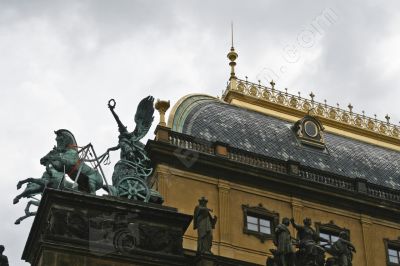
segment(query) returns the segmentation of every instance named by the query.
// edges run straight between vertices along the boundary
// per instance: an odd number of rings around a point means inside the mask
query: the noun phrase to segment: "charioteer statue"
[[[152,174],[151,162],[144,149],[144,145],[140,141],[148,132],[153,122],[154,104],[154,97],[148,96],[139,103],[134,119],[136,124],[134,131],[129,132],[126,127],[121,121],[115,111],[116,103],[113,98],[108,102],[108,106],[117,123],[119,132],[118,141],[118,145],[107,150],[111,151],[120,150],[120,160],[116,163],[112,177],[112,181],[113,185],[108,188],[111,194],[132,199],[148,202],[161,203],[163,202],[161,195],[156,191],[149,188],[147,182],[148,177]]]

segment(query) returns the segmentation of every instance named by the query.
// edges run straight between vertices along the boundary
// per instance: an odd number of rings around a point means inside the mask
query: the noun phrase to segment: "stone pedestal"
[[[22,258],[34,266],[154,266],[256,266],[254,264],[214,255],[198,255],[196,251],[184,250],[182,246],[183,236],[192,219],[191,215],[179,213],[175,208],[108,196],[97,196],[75,192],[47,189],[44,193],[23,253]]]
[[[33,224],[22,258],[35,266],[57,266],[72,265],[76,266],[103,265],[112,266],[135,265],[187,265],[187,258],[184,254],[182,244],[182,237],[192,219],[192,216],[179,213],[173,208],[130,200],[107,196],[101,196],[47,189],[43,195],[42,200]]]

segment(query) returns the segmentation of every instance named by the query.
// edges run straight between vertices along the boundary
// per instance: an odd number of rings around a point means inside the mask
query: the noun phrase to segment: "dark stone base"
[[[180,213],[174,208],[164,206],[108,196],[98,196],[74,192],[47,189],[44,193],[27,241],[22,257],[26,261],[35,266],[161,266],[256,266],[254,264],[213,255],[199,255],[194,251],[182,249],[183,235],[192,220],[192,216]]]
[[[176,209],[148,203],[107,196],[98,196],[87,194],[47,189],[44,194],[30,233],[23,255],[24,260],[34,265],[88,265],[86,261],[101,260],[107,261],[108,265],[112,265],[111,261],[126,261],[127,263],[149,261],[148,263],[136,265],[186,265],[182,244],[183,235],[192,220],[192,216],[178,213]],[[68,264],[64,264],[64,260],[75,260]]]

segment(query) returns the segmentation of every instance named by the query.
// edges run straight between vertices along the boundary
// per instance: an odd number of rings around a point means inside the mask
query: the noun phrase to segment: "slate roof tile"
[[[283,160],[291,160],[298,161],[303,165],[353,178],[364,178],[372,183],[400,190],[400,153],[396,151],[330,133],[324,133],[326,150],[320,150],[304,146],[299,143],[294,133],[291,129],[292,123],[259,113],[214,100],[215,101],[206,101],[194,107],[187,116],[183,125],[182,133],[205,139],[209,141],[218,141],[226,143],[233,147],[259,154]]]

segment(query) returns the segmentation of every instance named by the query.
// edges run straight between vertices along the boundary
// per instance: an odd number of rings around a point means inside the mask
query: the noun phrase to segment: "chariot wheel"
[[[134,177],[129,177],[129,176],[122,179],[117,183],[116,187],[118,192],[118,196],[125,197],[129,199],[142,200],[140,201],[148,202],[150,198],[151,194],[149,187],[147,185],[142,179]]]

